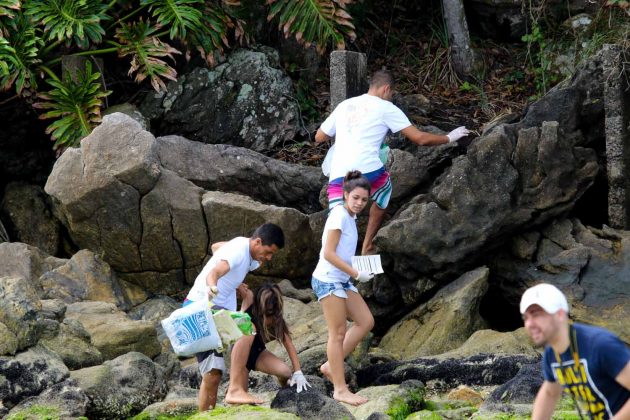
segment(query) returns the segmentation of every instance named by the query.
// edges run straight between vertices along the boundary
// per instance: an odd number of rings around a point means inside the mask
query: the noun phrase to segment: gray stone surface
[[[0,322],[10,331],[17,341],[17,350],[24,349],[33,345],[37,342],[41,329],[39,312],[41,309],[41,304],[35,288],[27,281],[21,277],[0,277]],[[14,353],[12,344],[8,349],[8,353]]]
[[[56,255],[60,244],[60,222],[52,216],[49,206],[48,199],[41,187],[14,181],[6,186],[0,209],[6,227],[12,241],[27,243],[50,255]]]
[[[159,135],[178,134],[196,141],[215,144],[231,144],[262,152],[281,146],[286,141],[292,141],[298,129],[299,110],[291,80],[280,67],[278,52],[267,47],[260,47],[257,51],[241,49],[230,53],[226,62],[212,69],[197,68],[186,74],[179,76],[177,82],[169,82],[167,92],[149,93],[141,106],[141,110],[151,121],[152,130]]]
[[[27,398],[21,402],[9,412],[10,416],[15,416],[15,418],[31,418],[28,411],[32,407],[45,407],[56,410],[59,419],[72,419],[85,418],[88,402],[88,398],[84,392],[77,385],[76,380],[69,379],[53,385],[45,390],[39,395]]]
[[[91,418],[125,419],[139,412],[147,406],[162,399],[166,394],[167,390],[163,368],[156,364],[145,355],[135,352],[130,352],[98,366],[91,367],[71,372],[71,376],[89,398],[86,417]]]
[[[366,93],[368,89],[367,76],[367,58],[365,54],[357,52],[344,50],[334,50],[330,56],[330,81],[331,111],[341,102],[346,99]]]
[[[630,50],[624,51],[622,47],[617,45],[604,45],[602,52],[603,60],[602,64],[604,77],[605,129],[606,133],[606,156],[608,183],[608,217],[610,226],[615,228],[626,229],[630,228],[630,153],[628,149],[630,142],[630,93],[627,88],[630,81],[630,72],[623,63],[624,57],[629,54]]]
[[[318,200],[319,191],[325,181],[319,168],[285,163],[244,148],[221,144],[208,145],[186,139],[179,136],[165,136],[157,139],[158,153],[163,166],[206,190],[242,193],[264,203],[287,207],[293,207],[308,213],[321,210]]]

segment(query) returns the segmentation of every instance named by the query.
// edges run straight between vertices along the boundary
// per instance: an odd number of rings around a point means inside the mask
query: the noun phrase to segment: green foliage
[[[345,6],[353,0],[267,0],[271,5],[269,19],[279,16],[279,27],[287,37],[292,32],[300,43],[304,43],[307,47],[314,44],[320,53],[324,51],[329,43],[333,43],[339,49],[345,48],[344,36],[352,40],[356,37],[350,15]]]
[[[155,90],[166,90],[166,86],[162,79],[176,80],[177,72],[163,60],[159,57],[168,57],[173,59],[173,54],[179,54],[180,52],[162,41],[155,36],[156,28],[140,20],[139,22],[126,25],[119,28],[116,35],[120,42],[119,55],[122,57],[131,56],[131,66],[129,71],[129,75],[135,74],[135,81],[140,82],[149,77]]]
[[[549,88],[559,81],[559,73],[552,68],[554,55],[549,50],[547,40],[544,35],[542,30],[538,23],[534,23],[531,32],[521,37],[522,41],[526,42],[528,47],[528,65],[531,72],[533,73],[536,86],[537,97],[541,96],[547,92]]]
[[[49,111],[42,117],[58,119],[48,128],[55,141],[55,147],[76,145],[100,119],[102,100],[109,92],[99,92],[98,74],[89,69],[76,80],[59,80],[60,64],[63,55],[92,56],[117,53],[118,57],[129,60],[129,74],[138,84],[148,79],[155,90],[165,90],[167,81],[177,79],[174,55],[184,53],[187,59],[197,50],[209,65],[215,65],[216,55],[221,54],[235,42],[244,43],[251,40],[244,17],[251,16],[238,0],[22,0],[0,0],[0,89],[6,90],[14,89],[19,97],[31,97],[38,89],[38,79],[47,73],[52,90],[39,96],[44,100],[36,105]],[[286,36],[293,34],[306,45],[315,44],[321,52],[331,42],[342,48],[344,44],[344,37],[354,38],[354,27],[345,6],[352,0],[267,0],[270,6],[268,20],[277,19]],[[314,108],[306,88],[298,88],[298,101],[302,101],[310,112]],[[266,0],[252,0],[261,3]],[[173,46],[181,47],[181,52]]]
[[[90,44],[99,44],[102,40],[105,32],[100,22],[110,19],[106,14],[107,5],[98,0],[27,0],[24,5],[25,13],[32,17],[34,23],[43,27],[44,39],[51,41],[57,40],[68,45],[72,42],[81,49],[87,49]]]
[[[388,415],[395,420],[403,420],[410,414],[427,408],[427,404],[430,401],[424,401],[425,394],[424,389],[418,388],[417,388],[406,391],[403,395],[395,397],[391,400],[390,405],[386,413]]]
[[[15,16],[15,12],[20,9],[20,0],[0,0],[0,17],[5,16],[11,18]]]
[[[21,95],[25,89],[37,89],[36,66],[41,62],[38,57],[39,51],[43,44],[42,40],[37,35],[34,27],[30,22],[28,18],[21,13],[17,13],[13,19],[2,18],[0,21],[3,29],[0,38],[0,89],[7,90],[14,86],[18,95]]]
[[[149,9],[152,13],[152,17],[156,18],[158,26],[170,28],[169,35],[172,40],[186,38],[188,31],[198,31],[202,29],[201,22],[202,14],[200,10],[204,3],[202,0],[141,0],[141,6],[149,6]]]
[[[40,420],[61,420],[59,409],[56,407],[51,407],[39,405],[34,405],[15,414],[9,415],[6,420],[31,420],[35,419]]]
[[[34,107],[47,110],[40,118],[44,119],[55,118],[55,122],[48,126],[46,133],[50,134],[55,143],[52,148],[56,149],[61,146],[68,147],[77,146],[81,139],[88,135],[91,131],[101,120],[101,100],[112,92],[102,91],[99,81],[101,74],[97,72],[93,73],[91,62],[87,60],[84,72],[78,71],[73,79],[70,75],[63,81],[52,77],[46,81],[54,88],[46,93],[40,93],[39,97],[44,101],[33,105]]]

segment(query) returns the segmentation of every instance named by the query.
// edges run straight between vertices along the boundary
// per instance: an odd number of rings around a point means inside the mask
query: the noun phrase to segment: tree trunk
[[[453,65],[456,72],[462,76],[467,76],[471,74],[474,67],[474,54],[470,46],[470,38],[466,19],[464,11],[463,0],[442,0],[443,13],[449,37],[449,41],[452,51]]]

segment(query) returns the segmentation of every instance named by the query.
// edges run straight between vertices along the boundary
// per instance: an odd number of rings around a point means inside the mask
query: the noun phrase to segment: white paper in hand
[[[381,263],[381,259],[380,255],[369,255],[365,256],[352,256],[352,264],[353,268],[359,271],[367,271],[376,274],[380,274],[384,273]]]

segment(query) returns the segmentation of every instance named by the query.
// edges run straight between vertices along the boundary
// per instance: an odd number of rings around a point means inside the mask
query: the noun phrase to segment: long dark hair
[[[343,183],[343,191],[347,193],[352,192],[355,188],[359,187],[364,189],[368,191],[368,195],[371,191],[371,185],[369,181],[359,170],[353,170],[348,172],[344,178]]]
[[[260,334],[264,342],[268,342],[273,340],[284,341],[285,335],[289,337],[290,331],[283,317],[283,302],[281,290],[277,285],[267,283],[256,289],[252,309],[252,318],[258,334]],[[270,319],[270,324],[266,321]]]

